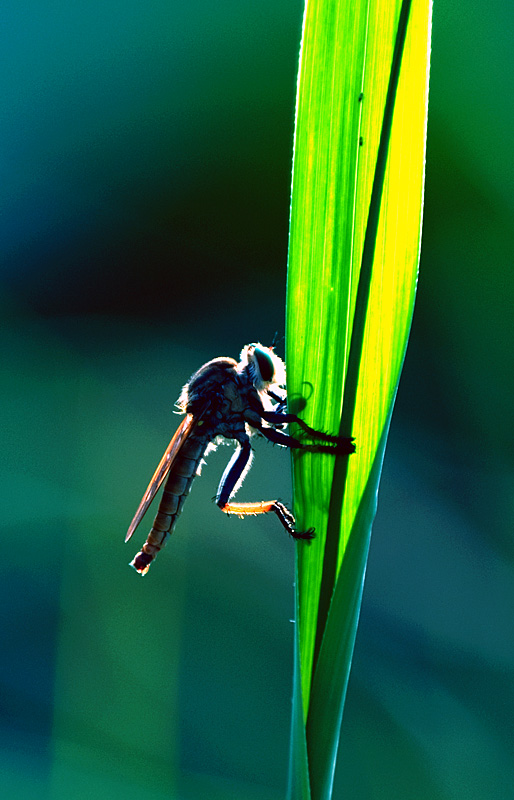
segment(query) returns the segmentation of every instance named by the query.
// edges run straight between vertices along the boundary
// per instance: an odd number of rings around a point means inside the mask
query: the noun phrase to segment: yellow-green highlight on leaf
[[[297,545],[297,668],[295,674],[295,705],[301,700],[305,724],[312,701],[316,719],[323,718],[323,697],[310,698],[321,682],[316,675],[317,657],[328,649],[321,643],[327,622],[334,637],[334,614],[329,610],[331,598],[346,596],[342,589],[333,594],[343,567],[349,535],[369,538],[387,430],[404,356],[412,315],[419,257],[423,193],[431,6],[428,0],[307,0],[299,71],[290,230],[287,309],[288,393],[294,406],[314,429],[354,436],[358,452],[349,458],[299,453],[293,456],[295,512],[300,528],[315,527],[318,535],[311,546]],[[313,798],[329,797],[329,784],[311,761],[313,716],[307,729],[309,779]],[[351,637],[344,668],[336,678],[341,713],[353,649]],[[360,605],[360,594],[357,606],[335,614],[339,625],[355,631]],[[368,530],[355,534],[356,516],[369,520]],[[363,580],[365,559],[356,583]],[[299,790],[291,797],[308,797]]]
[[[385,175],[395,103],[411,5],[411,0],[403,0],[397,28],[395,44],[381,127],[381,131],[364,240],[352,326],[339,434],[343,436],[350,436],[353,429],[357,394],[364,350],[364,338],[370,327],[368,313],[373,274],[374,259],[376,251]],[[316,663],[321,644],[338,570],[341,562],[339,556],[345,543],[345,538],[340,536],[342,511],[348,474],[349,459],[339,459],[335,466],[329,511],[322,577],[318,607],[318,615],[314,657]]]

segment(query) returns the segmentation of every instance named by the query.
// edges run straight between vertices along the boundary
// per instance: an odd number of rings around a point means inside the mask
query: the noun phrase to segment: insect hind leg
[[[218,502],[219,507],[227,514],[234,514],[242,517],[248,515],[253,515],[274,512],[285,529],[294,539],[311,540],[315,535],[315,531],[313,527],[305,531],[298,531],[295,526],[296,525],[294,516],[284,504],[276,500],[271,501],[251,502],[238,503],[240,502],[227,502],[223,506]]]
[[[311,539],[314,535],[314,529],[310,529],[304,532],[296,531],[294,515],[289,511],[285,505],[276,500],[256,502],[233,502],[229,499],[235,494],[240,486],[248,468],[251,462],[251,448],[248,436],[241,436],[238,449],[229,463],[221,479],[216,498],[217,505],[224,513],[237,515],[241,517],[248,515],[253,515],[274,512],[287,532],[295,539]]]
[[[293,515],[286,506],[279,502],[275,501],[273,509],[281,523],[289,534],[295,539],[300,539],[309,541],[315,537],[315,529],[312,527],[303,532],[296,529],[296,523]]]

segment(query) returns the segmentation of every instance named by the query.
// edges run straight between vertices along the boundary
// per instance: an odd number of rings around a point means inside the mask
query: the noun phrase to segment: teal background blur
[[[126,546],[124,532],[178,419],[171,414],[182,384],[200,364],[214,355],[236,355],[244,343],[283,335],[290,172],[297,58],[303,8],[298,0],[151,2],[3,2],[1,44],[1,419],[2,629],[0,786],[8,800],[215,798],[221,800],[277,800],[284,797],[287,769],[292,660],[293,545],[273,521],[226,519],[210,502],[230,453],[226,447],[213,454],[193,490],[173,539],[143,582],[127,565],[147,534],[144,529]],[[514,6],[509,2],[462,4],[452,0],[435,1],[424,234],[419,290],[412,335],[387,452],[343,729],[334,798],[358,800],[481,800],[514,798],[514,686],[513,383],[513,62]],[[240,497],[252,499],[271,494],[290,500],[288,455],[258,442],[256,463]]]

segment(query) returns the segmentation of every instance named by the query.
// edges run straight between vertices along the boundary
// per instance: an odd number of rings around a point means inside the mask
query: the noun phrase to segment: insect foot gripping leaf
[[[152,528],[142,549],[130,563],[139,574],[146,575],[151,563],[170,537],[207,449],[217,436],[236,440],[238,447],[222,477],[216,496],[217,506],[226,513],[242,516],[274,512],[287,532],[295,539],[311,540],[315,529],[297,530],[293,515],[283,504],[275,500],[249,503],[231,502],[250,466],[252,454],[248,429],[260,434],[273,443],[311,453],[323,453],[334,455],[354,452],[352,439],[318,432],[294,415],[285,413],[286,395],[283,385],[285,378],[285,365],[272,349],[257,343],[244,347],[239,362],[229,358],[216,358],[201,367],[184,387],[178,405],[186,415],[167,448],[151,480],[127,533],[126,542],[130,539],[162,484],[166,480],[163,493]],[[298,440],[281,429],[290,422],[298,424],[304,438]]]

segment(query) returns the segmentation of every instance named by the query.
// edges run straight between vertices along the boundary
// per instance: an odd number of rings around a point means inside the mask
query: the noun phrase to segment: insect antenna
[[[275,333],[273,337],[272,342],[270,346],[270,349],[274,349],[277,344],[285,339],[284,335],[282,335],[279,339],[279,335],[277,330]]]

